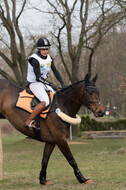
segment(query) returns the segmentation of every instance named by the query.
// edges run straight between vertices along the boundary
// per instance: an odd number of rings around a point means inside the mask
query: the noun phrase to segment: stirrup
[[[35,120],[32,120],[28,126],[30,128],[38,128],[34,125],[35,121]]]

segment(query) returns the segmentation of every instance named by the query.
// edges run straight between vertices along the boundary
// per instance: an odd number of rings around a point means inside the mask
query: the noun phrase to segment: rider
[[[46,80],[50,71],[50,67],[51,68],[55,76],[60,83],[63,88],[65,86],[60,74],[56,68],[54,62],[53,58],[47,53],[49,53],[49,49],[51,45],[48,39],[44,38],[40,38],[37,42],[37,49],[39,49],[28,58],[28,63],[27,80],[27,84],[32,92],[40,101],[40,102],[34,109],[25,123],[25,126],[31,127],[35,127],[34,124],[34,118],[43,110],[49,105],[49,98],[47,92],[48,91],[55,92],[53,89],[55,85]]]

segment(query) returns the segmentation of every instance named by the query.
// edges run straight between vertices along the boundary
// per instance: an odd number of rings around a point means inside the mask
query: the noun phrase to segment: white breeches
[[[46,90],[48,90],[54,93],[56,92],[52,89],[53,88],[48,85],[44,85],[43,83],[39,82],[33,82],[35,83],[31,83],[29,86],[29,87],[32,92],[41,102],[44,101],[46,102],[46,106],[50,105],[49,104],[49,98],[47,93]]]

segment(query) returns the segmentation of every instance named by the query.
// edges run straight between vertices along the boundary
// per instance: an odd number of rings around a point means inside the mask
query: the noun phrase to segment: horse
[[[12,125],[19,131],[25,135],[29,137],[40,141],[45,143],[43,152],[42,165],[39,176],[39,181],[41,185],[50,185],[54,183],[46,179],[47,167],[51,154],[53,151],[56,144],[70,165],[73,169],[76,177],[79,182],[84,184],[93,183],[91,179],[86,179],[82,174],[73,156],[69,147],[68,142],[70,123],[62,120],[55,111],[59,107],[63,112],[74,119],[82,104],[83,105],[93,112],[96,117],[102,117],[104,114],[104,107],[99,97],[99,91],[96,86],[95,83],[97,79],[97,75],[91,80],[87,73],[84,79],[57,91],[54,98],[50,112],[45,120],[40,118],[40,123],[39,138],[36,132],[23,125],[28,117],[29,117],[29,113],[15,106],[17,100],[20,92],[24,89],[20,87],[16,84],[11,82],[6,79],[0,79],[0,118],[7,118]]]

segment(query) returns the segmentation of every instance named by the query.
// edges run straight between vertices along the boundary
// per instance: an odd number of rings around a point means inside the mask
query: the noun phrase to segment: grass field
[[[39,189],[47,190],[71,190],[69,189],[78,190],[126,190],[126,138],[120,139],[78,139],[75,141],[83,143],[71,144],[70,145],[71,150],[76,160],[81,171],[86,178],[91,178],[94,182],[94,184],[88,185],[81,184],[77,181],[75,177],[72,169],[67,162],[57,147],[53,151],[48,167],[47,174],[47,179],[51,180],[55,184],[47,187],[45,186],[41,186],[38,179],[41,166],[41,162],[44,144],[31,139],[25,138],[25,136],[17,134],[19,135],[9,135],[2,137],[3,145],[4,160],[3,167],[3,179],[0,183],[0,190],[41,190]]]

